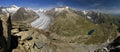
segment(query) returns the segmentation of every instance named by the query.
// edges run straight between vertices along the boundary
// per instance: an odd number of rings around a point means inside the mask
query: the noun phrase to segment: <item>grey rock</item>
[[[46,45],[46,43],[40,42],[35,42],[35,46],[39,49]]]

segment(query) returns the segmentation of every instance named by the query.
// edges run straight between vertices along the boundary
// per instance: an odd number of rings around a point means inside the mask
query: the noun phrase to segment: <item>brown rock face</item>
[[[11,23],[9,16],[9,14],[1,14],[0,17],[0,32],[1,30],[0,39],[0,52],[7,52],[10,47],[10,42],[11,44],[10,40],[11,42],[11,32],[10,31],[11,27],[10,29],[11,24],[10,21]]]
[[[21,7],[14,15],[13,13],[12,20],[12,21],[17,22],[31,22],[31,21],[36,19],[37,17],[38,19],[38,16],[34,11],[26,9],[27,8]]]

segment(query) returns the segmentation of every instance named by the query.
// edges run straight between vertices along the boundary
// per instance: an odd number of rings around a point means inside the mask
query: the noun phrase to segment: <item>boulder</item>
[[[11,52],[23,52],[19,49],[13,49],[13,51]]]
[[[19,40],[25,40],[29,38],[30,36],[29,32],[27,31],[22,31],[20,32],[15,34],[16,36],[20,36],[22,38]]]
[[[40,42],[35,42],[35,46],[39,49],[43,47],[43,45],[44,47],[46,43]]]
[[[13,29],[11,30],[12,34],[18,33],[20,31],[17,29]]]

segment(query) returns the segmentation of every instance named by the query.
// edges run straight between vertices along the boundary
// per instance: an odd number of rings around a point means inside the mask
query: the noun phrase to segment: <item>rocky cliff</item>
[[[6,52],[10,49],[11,37],[11,23],[9,14],[1,14],[0,17],[0,26],[1,30],[0,28],[1,34],[0,33],[1,40],[0,38],[1,42],[0,44],[1,50],[0,51],[2,52]]]

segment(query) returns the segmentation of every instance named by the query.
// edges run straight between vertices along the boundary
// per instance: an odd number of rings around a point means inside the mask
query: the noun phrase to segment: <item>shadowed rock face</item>
[[[120,36],[119,36],[115,39],[105,47],[100,48],[94,51],[95,52],[120,52]]]
[[[14,15],[13,13],[12,20],[12,21],[19,22],[31,22],[31,21],[36,19],[37,17],[38,19],[38,15],[33,11],[29,9],[22,7],[19,9],[18,10]]]
[[[116,30],[118,30],[119,33],[120,31],[120,27]]]
[[[120,50],[120,36],[118,37],[114,40],[114,41],[110,43],[107,47],[110,51],[111,52],[119,52]]]
[[[9,22],[11,22],[9,16],[10,18],[9,14],[1,14],[0,17],[0,32],[1,30],[0,39],[0,52],[7,52],[8,51],[10,47],[10,42],[11,44],[10,40],[11,42],[11,32],[10,31],[11,27],[11,23]]]
[[[0,47],[0,52],[4,51],[5,45],[5,39],[3,35],[3,31],[2,22],[0,19],[0,45],[1,49]]]

